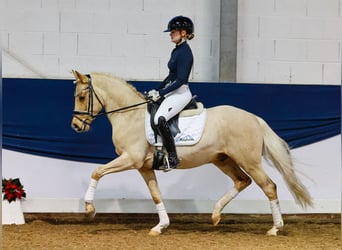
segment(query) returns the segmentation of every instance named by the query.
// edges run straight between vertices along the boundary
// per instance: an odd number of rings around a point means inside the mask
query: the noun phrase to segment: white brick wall
[[[219,65],[220,0],[176,0],[172,1],[162,0],[131,0],[127,1],[117,0],[0,0],[0,24],[1,44],[3,51],[3,77],[31,77],[72,78],[71,69],[77,69],[84,72],[100,71],[109,72],[129,79],[150,80],[161,80],[167,75],[167,62],[174,45],[170,42],[169,34],[161,32],[166,28],[168,22],[173,16],[182,14],[191,17],[195,23],[195,39],[189,42],[193,49],[195,61],[191,80],[206,81],[218,81]]]
[[[44,54],[47,55],[73,56],[77,55],[78,40],[77,36],[79,36],[75,33],[67,33],[51,32],[48,32],[44,33]]]
[[[179,14],[190,16],[195,21],[195,39],[189,42],[195,57],[194,67],[191,76],[191,81],[219,81],[220,0],[132,0],[128,1],[116,0],[0,0],[0,40],[3,51],[2,55],[3,73],[4,77],[38,77],[69,78],[71,69],[78,69],[84,72],[99,71],[109,72],[129,79],[150,80],[159,80],[164,78],[167,73],[166,65],[173,46],[167,34],[162,32],[170,18]],[[342,23],[342,0],[238,0],[237,82],[297,83],[340,84],[341,78]]]
[[[264,0],[260,1],[246,0],[239,0],[238,9],[238,41],[237,64],[237,82],[295,83],[304,84],[341,84],[341,58],[342,36],[342,0]]]
[[[307,15],[310,16],[325,17],[329,18],[334,17],[338,17],[339,15],[340,1],[341,0],[307,0]]]
[[[275,4],[274,9],[276,15],[285,16],[305,16],[307,11],[307,0],[278,0],[273,3]]]
[[[55,31],[59,31],[59,11],[40,8],[34,9],[32,5],[31,8],[24,9],[22,8],[12,8],[8,7],[1,10],[0,21],[0,26],[1,30],[6,30],[12,32],[36,32]]]
[[[15,51],[20,54],[41,55],[43,54],[43,33],[41,32],[11,32],[9,35],[9,50],[11,51]]]

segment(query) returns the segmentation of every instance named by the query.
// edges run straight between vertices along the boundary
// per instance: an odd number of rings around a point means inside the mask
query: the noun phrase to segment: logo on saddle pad
[[[176,147],[177,146],[187,146],[196,144],[200,139],[202,135],[204,129],[206,118],[206,111],[201,103],[196,103],[199,107],[194,110],[186,110],[182,111],[176,119],[179,121],[175,123],[178,127],[174,130],[179,131],[174,137]],[[153,130],[151,126],[151,120],[150,113],[146,110],[145,123],[145,129],[147,141],[152,145],[157,146],[162,146],[162,141],[160,137],[161,136],[157,136],[157,143],[155,140],[155,135]]]

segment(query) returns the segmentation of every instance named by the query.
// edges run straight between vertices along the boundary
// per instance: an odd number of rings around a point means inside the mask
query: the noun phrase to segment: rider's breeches
[[[182,85],[182,86],[175,90],[165,95],[165,99],[164,99],[155,115],[154,120],[154,124],[158,126],[158,123],[159,117],[165,117],[166,121],[170,120],[173,117],[179,113],[190,101],[192,97],[190,90],[188,85]]]

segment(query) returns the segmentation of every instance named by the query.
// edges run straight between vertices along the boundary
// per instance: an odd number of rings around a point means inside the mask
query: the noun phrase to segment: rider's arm
[[[157,89],[158,91],[164,88],[169,81],[169,76],[171,75],[168,75],[161,83],[158,87]]]

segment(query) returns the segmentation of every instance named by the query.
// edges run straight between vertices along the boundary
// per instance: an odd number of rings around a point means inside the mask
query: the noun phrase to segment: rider
[[[188,80],[193,64],[193,54],[186,40],[191,40],[194,36],[194,25],[190,18],[183,16],[176,16],[169,21],[167,29],[163,32],[170,32],[171,41],[176,44],[176,46],[171,53],[171,57],[168,63],[169,73],[168,75],[156,90],[154,89],[148,92],[148,97],[154,101],[158,101],[161,97],[162,102],[155,115],[154,122],[158,130],[168,154],[169,165],[170,169],[176,168],[179,163],[174,140],[169,128],[167,121],[179,113],[191,100],[192,96],[188,84]]]

